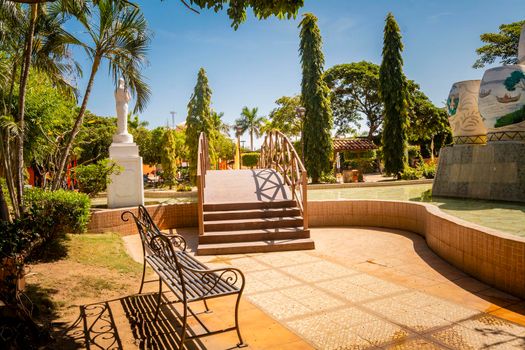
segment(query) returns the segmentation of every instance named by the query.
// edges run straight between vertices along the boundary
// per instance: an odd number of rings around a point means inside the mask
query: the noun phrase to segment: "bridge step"
[[[313,249],[315,248],[314,241],[309,238],[302,238],[304,239],[282,240],[272,240],[248,242],[234,242],[215,244],[199,244],[197,251],[197,255],[210,255],[233,254],[255,253],[262,252],[288,251],[291,250],[302,250]]]
[[[303,218],[299,216],[294,216],[292,217],[281,217],[259,218],[228,220],[206,221],[204,223],[204,232],[219,231],[232,231],[239,230],[262,229],[266,229],[286,227],[299,227],[303,225]]]
[[[240,202],[218,203],[205,203],[203,206],[204,212],[219,211],[228,211],[245,210],[262,209],[283,208],[287,208],[296,207],[297,205],[296,200],[276,200],[272,201],[268,201]]]
[[[286,217],[299,216],[301,215],[299,208],[295,207],[296,208],[281,208],[259,209],[246,210],[224,211],[218,211],[204,212],[204,221],[232,220],[258,218]]]
[[[264,241],[283,240],[288,240],[309,238],[310,234],[309,230],[305,230],[300,227],[297,228],[287,227],[285,228],[279,228],[260,230],[249,230],[229,231],[207,232],[203,236],[199,237],[199,244],[216,244],[221,243],[244,242]]]

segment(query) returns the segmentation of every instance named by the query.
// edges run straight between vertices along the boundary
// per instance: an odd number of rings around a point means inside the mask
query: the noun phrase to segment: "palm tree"
[[[242,110],[241,114],[241,118],[237,119],[235,123],[236,123],[236,127],[239,127],[242,133],[247,131],[250,133],[250,137],[251,151],[254,151],[253,144],[253,139],[254,133],[258,138],[260,135],[260,130],[263,123],[264,117],[258,117],[257,115],[258,111],[257,107],[250,109],[245,106]]]
[[[4,115],[13,115],[17,128],[16,137],[10,138],[8,142],[13,143],[11,153],[7,156],[13,159],[4,170],[8,173],[8,187],[16,218],[24,211],[23,199],[24,163],[24,143],[26,135],[25,118],[25,98],[30,68],[33,67],[49,75],[53,82],[66,93],[73,94],[74,90],[64,77],[79,72],[78,67],[68,55],[68,45],[77,41],[63,29],[63,25],[67,18],[67,14],[82,9],[83,0],[62,0],[49,4],[32,3],[29,7],[24,7],[11,1],[0,1],[0,29],[1,49],[4,55],[5,63],[11,67],[7,84],[3,85],[1,91]],[[13,95],[18,71],[20,75],[18,82],[18,104],[14,103]]]
[[[223,122],[222,117],[223,119],[224,113],[222,112],[218,113],[214,111],[212,111],[211,116],[211,123],[212,129],[229,137],[229,133],[231,126]]]
[[[139,8],[124,1],[106,0],[99,0],[91,5],[89,11],[78,17],[87,32],[90,42],[81,44],[92,61],[90,75],[81,106],[73,127],[67,138],[66,144],[62,151],[57,171],[53,180],[52,189],[58,189],[62,183],[65,167],[70,156],[73,144],[80,130],[96,74],[103,60],[107,60],[111,74],[115,84],[120,77],[124,77],[127,85],[136,99],[134,112],[141,111],[149,100],[150,90],[140,71],[147,64],[146,53],[151,37],[146,21]]]

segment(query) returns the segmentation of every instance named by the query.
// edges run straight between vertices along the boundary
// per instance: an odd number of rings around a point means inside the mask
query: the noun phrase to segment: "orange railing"
[[[205,180],[205,176],[208,169],[210,169],[210,162],[208,148],[208,141],[205,133],[201,132],[199,137],[198,146],[197,169],[197,176],[198,198],[198,213],[199,235],[204,235],[204,190],[206,185]]]
[[[292,199],[296,200],[302,214],[304,222],[304,229],[308,229],[307,200],[307,185],[308,181],[307,172],[293,145],[287,136],[279,131],[271,131],[267,133],[262,146],[259,162],[259,168],[270,168],[275,170],[280,173],[287,185],[291,187]]]

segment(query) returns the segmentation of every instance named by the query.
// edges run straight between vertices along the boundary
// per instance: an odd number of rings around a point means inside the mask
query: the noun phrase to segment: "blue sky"
[[[380,63],[382,46],[384,19],[389,11],[393,12],[401,28],[405,49],[403,54],[405,74],[417,82],[436,105],[441,107],[454,81],[482,78],[483,70],[471,68],[476,58],[475,49],[481,45],[479,34],[498,30],[498,25],[524,19],[525,0],[507,0],[503,3],[492,0],[307,0],[295,20],[268,19],[259,21],[250,13],[247,21],[234,32],[225,12],[216,14],[212,11],[202,11],[199,16],[187,10],[179,0],[140,0],[140,4],[154,34],[149,54],[149,66],[144,72],[152,89],[152,98],[146,110],[140,114],[141,119],[148,121],[152,127],[166,124],[171,111],[176,111],[176,124],[185,120],[187,104],[196,81],[198,69],[202,66],[206,69],[213,94],[211,107],[225,114],[225,121],[231,123],[238,117],[243,106],[258,107],[261,115],[266,115],[275,107],[274,101],[281,96],[300,93],[301,70],[298,52],[299,40],[297,27],[302,13],[313,12],[319,19],[319,25],[324,43],[325,69],[337,64],[365,60]],[[115,114],[112,83],[107,74],[107,70],[103,66],[97,76],[88,108],[98,115],[110,116]],[[78,83],[82,92],[86,82],[82,80]],[[81,57],[80,62],[87,68],[88,61]]]

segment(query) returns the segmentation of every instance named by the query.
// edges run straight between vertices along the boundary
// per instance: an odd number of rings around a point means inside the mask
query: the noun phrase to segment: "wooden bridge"
[[[291,142],[284,134],[276,131],[268,133],[262,146],[258,169],[246,170],[210,170],[210,165],[207,139],[204,133],[200,134],[197,172],[199,219],[199,241],[197,253],[201,255],[242,253],[310,249],[314,249],[314,243],[310,238],[306,213],[307,207],[307,173]]]

